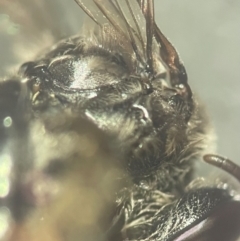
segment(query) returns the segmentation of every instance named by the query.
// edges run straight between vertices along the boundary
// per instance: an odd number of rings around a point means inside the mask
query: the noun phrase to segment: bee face
[[[141,0],[131,1],[108,0],[100,1],[76,0],[76,2],[88,16],[88,20],[84,26],[80,35],[67,38],[55,44],[48,50],[31,61],[23,64],[16,75],[1,84],[0,110],[2,123],[1,130],[1,153],[5,161],[10,159],[11,169],[5,177],[9,184],[8,192],[2,197],[0,205],[10,212],[10,221],[4,221],[10,229],[4,233],[5,240],[36,240],[40,237],[49,241],[72,240],[96,240],[100,236],[105,240],[237,240],[240,218],[240,207],[236,192],[231,188],[220,188],[218,183],[205,182],[191,183],[194,170],[193,162],[202,156],[208,143],[209,125],[204,110],[192,92],[184,66],[175,49],[157,26],[154,19],[154,1]],[[239,167],[230,161],[214,155],[205,156],[206,161],[227,171],[239,179]],[[230,228],[226,227],[226,222],[235,222]]]
[[[85,27],[81,36],[62,41],[43,57],[36,61],[24,64],[20,69],[19,74],[29,80],[29,85],[33,92],[33,103],[36,110],[43,107],[45,100],[54,95],[53,101],[58,101],[80,113],[108,133],[115,136],[116,140],[122,143],[121,151],[125,159],[125,166],[135,176],[151,175],[153,171],[161,165],[163,172],[173,160],[188,159],[188,156],[198,156],[200,152],[196,153],[196,149],[200,149],[203,144],[202,137],[206,131],[207,127],[199,125],[199,130],[196,130],[195,121],[202,114],[202,110],[195,106],[190,87],[187,82],[187,76],[184,68],[175,50],[154,23],[147,20],[144,15],[150,15],[154,17],[152,4],[148,6],[145,2],[134,2],[129,5],[120,6],[116,3],[108,3],[108,7],[113,13],[107,13],[107,8],[101,9],[101,4],[96,3],[86,4],[82,2],[77,3],[86,11],[92,11],[92,22]],[[99,11],[105,12],[109,20],[101,19]],[[141,16],[138,21],[134,18],[135,14]],[[113,19],[113,14],[117,16],[118,22]],[[139,28],[144,23],[146,28]],[[122,10],[126,16],[122,17]]]

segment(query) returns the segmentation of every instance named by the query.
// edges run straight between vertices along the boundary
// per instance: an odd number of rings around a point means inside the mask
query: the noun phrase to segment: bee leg
[[[182,95],[187,97],[191,100],[192,94],[191,90],[188,84],[187,75],[185,68],[175,48],[164,35],[158,27],[155,22],[154,15],[154,5],[153,0],[138,0],[138,3],[147,21],[148,39],[152,39],[152,33],[156,40],[160,45],[160,54],[163,60],[169,69],[170,73],[170,80],[172,87],[176,88]],[[150,45],[148,53],[152,51],[151,46]],[[151,41],[150,40],[147,42],[151,45]]]
[[[194,105],[193,100],[192,91],[188,83],[188,79],[187,75],[186,70],[175,48],[174,47],[164,35],[155,23],[154,30],[154,35],[157,41],[160,45],[160,53],[161,57],[167,66],[169,70],[170,74],[170,83],[172,87],[176,89],[178,95],[179,94],[188,104],[188,109],[189,117],[186,119],[189,119],[194,109]]]
[[[240,166],[228,159],[217,155],[210,154],[203,156],[204,161],[212,165],[222,169],[230,174],[234,177],[240,182]]]
[[[170,80],[173,87],[177,87],[180,88],[184,86],[187,87],[188,85],[188,79],[187,75],[186,70],[175,48],[174,47],[164,35],[161,31],[157,26],[155,23],[155,35],[156,39],[160,44],[161,45],[160,49],[160,53],[163,60],[167,65],[169,69],[171,76],[171,80]],[[191,92],[187,94],[191,95]]]

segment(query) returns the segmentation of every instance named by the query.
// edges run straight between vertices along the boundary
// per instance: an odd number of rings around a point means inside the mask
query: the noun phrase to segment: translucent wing
[[[124,37],[125,45],[131,45],[132,52],[135,54],[138,61],[145,66],[147,65],[151,65],[152,56],[153,33],[148,35],[147,28],[147,24],[146,19],[137,1],[123,0],[91,0],[93,1],[85,0],[75,0],[78,4],[85,12],[96,24],[102,28],[106,26],[110,26],[116,33],[120,38]]]

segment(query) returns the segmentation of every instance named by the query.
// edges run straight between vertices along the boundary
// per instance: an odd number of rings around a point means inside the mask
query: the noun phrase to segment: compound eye
[[[234,201],[229,202],[225,203],[220,206],[213,211],[207,218],[185,230],[178,236],[171,240],[176,241],[235,241],[239,240],[240,234],[240,202]]]

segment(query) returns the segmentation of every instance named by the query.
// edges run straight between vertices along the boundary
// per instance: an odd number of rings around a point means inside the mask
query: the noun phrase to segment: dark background
[[[155,0],[156,20],[159,26],[165,34],[176,47],[185,64],[188,72],[190,85],[206,105],[216,130],[217,136],[217,152],[234,160],[240,163],[240,90],[240,0],[213,0],[209,1],[195,0]],[[45,42],[40,39],[46,28],[52,30],[48,33],[55,35],[56,39],[77,33],[80,29],[82,22],[82,13],[73,0],[43,0],[39,1],[35,0],[0,0],[0,75],[4,77],[9,69],[13,72],[15,70],[8,67],[16,66],[26,60],[32,58],[31,54],[38,48],[45,46]],[[25,57],[22,53],[26,53]]]

